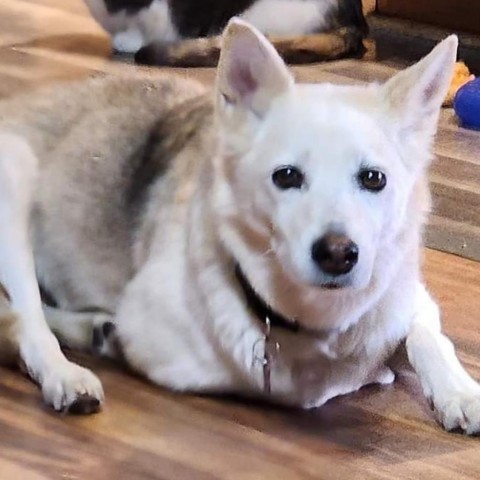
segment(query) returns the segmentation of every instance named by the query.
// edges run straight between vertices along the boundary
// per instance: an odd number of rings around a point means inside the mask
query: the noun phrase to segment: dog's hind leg
[[[417,312],[410,331],[406,340],[406,348],[409,360],[418,375],[424,392],[430,402],[440,421],[447,430],[461,430],[469,434],[480,434],[480,386],[465,370],[458,359],[451,341],[441,331],[439,309],[428,293],[423,285],[419,285],[417,297]]]
[[[45,401],[59,411],[69,411],[73,413],[92,413],[99,410],[104,398],[101,383],[93,373],[67,360],[63,354],[55,337],[48,327],[42,309],[40,295],[35,273],[33,255],[29,232],[29,221],[32,197],[37,171],[37,160],[29,146],[21,137],[8,134],[0,134],[0,222],[2,229],[0,236],[0,282],[4,285],[10,296],[12,310],[18,315],[18,347],[20,356],[32,378],[40,384]]]
[[[59,340],[61,344],[71,349],[87,351],[103,357],[116,358],[117,352],[114,337],[115,326],[113,322],[113,315],[105,312],[72,312],[43,305],[43,310],[48,324]]]

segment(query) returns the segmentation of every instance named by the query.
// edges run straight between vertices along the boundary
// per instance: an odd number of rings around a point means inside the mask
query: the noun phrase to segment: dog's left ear
[[[438,116],[450,84],[457,55],[458,40],[455,35],[451,35],[434,48],[430,54],[413,66],[397,74],[382,87],[382,104],[387,106],[387,113],[390,119],[394,121],[403,137],[410,135],[419,135],[428,140],[432,138],[436,131]]]
[[[280,95],[291,89],[294,83],[293,78],[285,64],[271,43],[256,29],[240,19],[233,18],[229,23],[224,32],[222,49],[217,74],[217,105],[220,110],[226,105],[243,110],[249,111],[260,117],[266,114],[274,100]]]

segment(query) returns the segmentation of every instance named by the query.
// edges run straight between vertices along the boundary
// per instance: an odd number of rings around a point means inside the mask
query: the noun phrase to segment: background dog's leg
[[[38,285],[36,280],[32,250],[29,235],[29,221],[31,197],[35,181],[37,166],[36,158],[26,142],[21,138],[13,135],[1,134],[0,139],[0,222],[2,229],[0,236],[0,280],[4,285],[10,296],[12,309],[18,316],[18,338],[20,355],[30,374],[41,386],[45,401],[57,410],[67,410],[77,413],[90,413],[98,410],[103,399],[103,391],[100,382],[93,373],[67,360],[61,351],[58,342],[48,327],[43,314]]]
[[[88,351],[104,357],[117,358],[114,337],[114,330],[113,315],[108,313],[100,312],[71,312],[47,306],[43,307],[46,320],[49,326],[63,345],[73,349]]]
[[[358,57],[364,53],[363,34],[357,29],[353,27],[346,27],[332,32],[286,37],[278,37],[272,36],[268,37],[284,60],[291,64],[301,64],[333,60],[349,56]],[[151,65],[179,67],[212,67],[217,65],[219,59],[221,43],[221,36],[185,40],[174,43],[155,42],[140,49],[135,56],[136,63]]]
[[[439,420],[447,430],[461,429],[469,434],[480,433],[480,386],[465,370],[460,363],[455,353],[452,343],[441,331],[439,309],[422,284],[418,286],[418,309],[409,334],[406,340],[406,346],[408,357],[420,380],[423,389],[437,415]]]
[[[334,60],[346,57],[361,57],[365,51],[363,44],[363,34],[354,27],[346,27],[332,32],[306,35],[287,37],[268,37],[286,63],[293,64],[303,64]]]

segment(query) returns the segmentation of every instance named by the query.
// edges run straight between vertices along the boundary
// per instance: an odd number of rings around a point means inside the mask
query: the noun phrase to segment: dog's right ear
[[[274,100],[291,89],[294,83],[293,78],[285,64],[271,43],[256,29],[238,18],[233,18],[229,23],[224,32],[221,52],[217,75],[217,106],[219,110],[230,109],[238,109],[251,112],[260,118],[266,114]]]

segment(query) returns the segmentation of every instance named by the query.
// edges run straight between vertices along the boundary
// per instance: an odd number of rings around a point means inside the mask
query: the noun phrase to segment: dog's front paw
[[[460,430],[469,435],[480,434],[480,387],[456,391],[442,395],[433,399],[431,405],[439,421],[447,431],[456,431]]]
[[[79,414],[89,414],[99,412],[104,401],[104,395],[102,386],[98,378],[89,370],[71,362],[60,368],[53,369],[42,381],[42,392],[46,403],[58,411]]]

